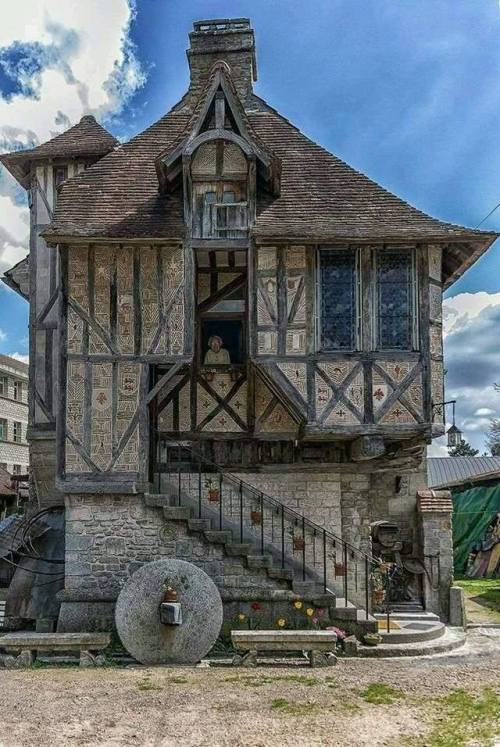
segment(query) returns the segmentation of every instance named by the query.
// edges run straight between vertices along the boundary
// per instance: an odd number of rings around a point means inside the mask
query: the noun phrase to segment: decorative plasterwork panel
[[[140,364],[131,362],[118,364],[118,383],[116,413],[116,441],[119,442],[129,426],[131,422],[139,404],[139,392],[141,369]]]
[[[82,352],[83,337],[84,323],[82,318],[71,308],[68,308],[67,321],[67,348],[68,352],[78,354]]]
[[[258,289],[257,310],[257,319],[259,325],[274,325],[277,321],[277,283],[275,277],[259,279]]]
[[[289,355],[303,355],[306,351],[306,334],[305,330],[288,329],[286,335],[286,353]]]
[[[431,360],[431,394],[432,404],[442,403],[444,400],[444,386],[443,365],[442,361]],[[443,408],[433,408],[433,422],[440,423],[444,423],[444,417]]]
[[[179,392],[178,406],[179,412],[179,430],[187,432],[191,430],[191,406],[190,399],[191,387],[189,381]]]
[[[66,411],[66,425],[71,433],[79,442],[83,442],[83,425],[84,409],[85,387],[85,363],[72,361],[68,363],[67,372]]]
[[[398,399],[381,418],[379,422],[385,424],[408,424],[415,423],[416,420],[402,403]]]
[[[91,472],[91,468],[89,466],[77,451],[71,441],[67,437],[65,444],[65,470],[67,474],[78,473],[86,473]]]
[[[258,343],[258,353],[261,355],[269,355],[277,353],[277,332],[273,331],[260,331],[257,333]]]
[[[429,333],[430,337],[430,352],[432,356],[438,357],[442,356],[443,350],[442,333],[442,329],[441,325],[431,325]]]
[[[276,270],[277,266],[277,256],[275,247],[260,247],[258,250],[258,254],[257,269],[261,271],[272,271]]]
[[[274,399],[274,395],[260,377],[261,376],[257,376],[255,382],[255,412],[258,419],[265,411]]]
[[[375,370],[372,375],[372,393],[373,407],[375,414],[383,407],[386,401],[393,391],[393,388],[389,385],[384,377]]]
[[[429,276],[436,281],[441,282],[442,266],[442,250],[441,246],[437,245],[429,245],[428,249],[429,255]]]
[[[259,421],[259,428],[261,432],[268,433],[294,433],[297,429],[297,425],[282,404],[277,401],[271,412],[262,420]]]
[[[154,338],[159,326],[160,317],[159,310],[158,287],[157,262],[156,252],[154,252],[150,249],[143,249],[140,253],[140,276],[141,280],[140,284],[141,304],[142,328],[142,352],[147,353],[152,346]]]
[[[358,361],[334,361],[318,363],[315,378],[315,396],[316,418],[323,426],[342,425],[351,425],[363,422],[364,404],[364,377],[363,370]]]
[[[377,365],[389,376],[391,380],[397,384],[401,383],[411,372],[415,367],[416,363],[409,361],[377,361]]]
[[[440,322],[442,321],[442,292],[440,286],[434,284],[430,284],[429,289],[429,313],[431,321]]]
[[[93,461],[99,469],[105,470],[112,459],[112,363],[103,363],[92,365],[92,409],[91,432],[90,455]]]
[[[133,286],[133,250],[130,248],[122,248],[116,253],[117,269],[117,329],[118,347],[121,353],[126,354],[130,354],[134,352],[134,309]]]
[[[137,472],[139,465],[139,429],[137,425],[132,432],[120,454],[114,464],[114,470],[120,472]]]
[[[70,296],[84,311],[88,313],[89,307],[89,293],[88,270],[88,249],[85,247],[75,246],[68,252],[68,283],[70,290]]]
[[[300,395],[306,403],[307,401],[307,368],[305,363],[295,362],[281,362],[277,364],[279,369]]]
[[[94,317],[96,321],[109,338],[110,334],[110,272],[111,268],[114,263],[114,252],[107,247],[104,248],[100,247],[94,250],[94,294],[93,301]],[[101,335],[97,333],[95,329],[91,328],[89,339],[89,353],[94,354],[105,353],[109,352],[109,348],[104,341]]]
[[[306,250],[305,246],[290,246],[285,251],[284,262],[287,270],[302,269],[306,268]]]

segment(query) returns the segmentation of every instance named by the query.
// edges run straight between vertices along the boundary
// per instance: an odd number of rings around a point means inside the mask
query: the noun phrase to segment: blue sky
[[[25,0],[28,6],[12,4],[0,38],[0,146],[3,150],[44,140],[90,110],[120,139],[126,140],[161,116],[181,97],[189,82],[185,51],[193,21],[203,18],[249,16],[255,29],[259,78],[255,91],[301,128],[307,135],[415,206],[442,219],[475,227],[500,200],[500,10],[498,0],[363,0],[227,0],[138,0],[133,11],[125,0],[87,0],[83,7],[75,0]],[[464,347],[464,336],[475,340],[476,327],[500,312],[500,249],[497,245],[448,291],[446,304],[449,357],[453,361]],[[461,376],[448,375],[448,394],[462,399],[462,425],[471,440],[480,445],[490,416],[500,414],[500,395],[495,395],[488,382],[500,379],[500,354],[483,365],[481,381]],[[3,270],[12,258],[21,256],[25,242],[19,192],[5,173],[0,175],[0,266]],[[1,290],[0,301],[0,352],[26,354],[26,307],[12,292]],[[481,227],[500,230],[500,209]],[[497,348],[493,325],[489,324],[490,344]],[[23,18],[29,17],[33,28],[27,30]]]

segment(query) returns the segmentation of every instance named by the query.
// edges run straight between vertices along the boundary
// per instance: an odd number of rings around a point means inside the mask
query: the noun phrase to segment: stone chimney
[[[191,83],[190,89],[193,94],[198,95],[206,81],[214,64],[219,61],[223,61],[229,66],[232,78],[241,99],[244,103],[252,92],[252,84],[257,78],[254,32],[250,25],[250,20],[242,17],[237,19],[221,19],[193,22],[194,30],[189,34],[190,44],[187,54],[190,69]]]

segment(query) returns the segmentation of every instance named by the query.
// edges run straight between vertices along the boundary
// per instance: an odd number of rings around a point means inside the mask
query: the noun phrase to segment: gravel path
[[[136,667],[93,669],[64,668],[20,670],[3,670],[0,675],[0,744],[5,747],[88,745],[192,746],[329,745],[347,747],[398,747],[406,734],[424,734],[437,708],[431,700],[460,687],[474,694],[487,686],[499,688],[500,632],[474,631],[467,649],[460,654],[426,659],[388,660],[341,660],[337,667],[325,669],[262,667],[253,670],[230,668],[156,668]],[[406,694],[393,705],[375,705],[364,701],[360,694],[369,684],[385,682]]]

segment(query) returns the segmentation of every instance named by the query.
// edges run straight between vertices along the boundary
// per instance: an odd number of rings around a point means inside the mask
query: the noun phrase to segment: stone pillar
[[[453,555],[452,524],[451,519],[453,507],[450,491],[435,491],[427,489],[417,491],[417,506],[423,561],[427,570],[423,580],[423,592],[425,609],[438,615],[442,620],[447,621],[449,616],[449,598],[450,588],[453,582]]]

